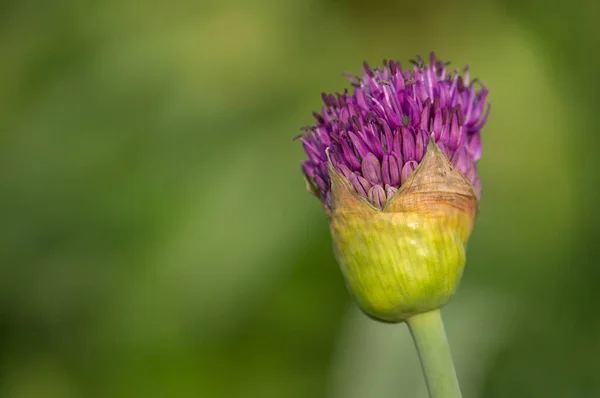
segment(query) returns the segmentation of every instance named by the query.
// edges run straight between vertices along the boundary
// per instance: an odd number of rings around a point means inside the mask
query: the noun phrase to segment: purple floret
[[[317,124],[305,128],[301,140],[308,159],[302,163],[303,172],[326,206],[331,207],[331,188],[326,149],[336,170],[345,177],[356,192],[378,208],[383,208],[387,199],[395,193],[417,166],[424,156],[429,139],[433,137],[437,144],[459,171],[470,180],[478,196],[482,188],[477,172],[476,165],[482,153],[480,131],[487,119],[490,108],[485,102],[489,91],[475,80],[470,81],[468,66],[461,75],[458,71],[448,72],[446,63],[437,60],[432,52],[429,66],[420,58],[409,69],[403,69],[398,61],[384,61],[384,67],[371,69],[365,61],[364,67],[365,73],[362,77],[350,77],[353,93],[322,94],[324,105],[320,113],[313,113]]]

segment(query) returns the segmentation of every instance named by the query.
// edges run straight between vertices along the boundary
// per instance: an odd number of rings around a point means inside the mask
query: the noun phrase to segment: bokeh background
[[[364,59],[376,66],[384,57],[405,61],[432,50],[458,68],[468,63],[491,90],[492,115],[483,131],[484,155],[479,167],[485,191],[461,290],[443,311],[465,397],[600,397],[599,230],[598,101],[600,61],[600,2],[593,0],[567,2],[539,0],[454,1],[272,0],[69,1],[2,0],[0,6],[0,397],[16,398],[127,397],[334,397],[426,397],[418,360],[405,325],[382,325],[364,318],[351,303],[333,257],[326,220],[318,202],[306,192],[298,164],[304,157],[299,143],[291,140],[321,106],[320,91],[337,92],[348,86],[341,72],[358,72]]]

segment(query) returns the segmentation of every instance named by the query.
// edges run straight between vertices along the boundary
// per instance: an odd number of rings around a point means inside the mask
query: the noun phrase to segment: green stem
[[[430,312],[419,314],[408,318],[407,322],[415,343],[420,359],[425,377],[430,398],[460,398],[462,397],[455,371],[448,342],[446,336],[441,314],[439,310],[435,310]]]

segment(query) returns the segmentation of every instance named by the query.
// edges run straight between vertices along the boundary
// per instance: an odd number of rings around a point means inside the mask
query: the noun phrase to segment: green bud
[[[413,315],[440,308],[449,301],[460,281],[465,263],[466,245],[473,227],[478,205],[477,197],[469,180],[456,169],[434,142],[430,141],[425,156],[417,168],[394,195],[387,200],[383,210],[378,209],[353,191],[348,181],[329,164],[332,187],[332,209],[328,213],[335,255],[351,292],[361,309],[368,315],[379,320],[389,322],[400,322]]]

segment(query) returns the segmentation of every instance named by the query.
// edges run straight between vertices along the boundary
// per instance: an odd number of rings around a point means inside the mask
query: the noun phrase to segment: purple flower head
[[[312,113],[317,121],[315,125],[304,128],[305,134],[300,137],[308,159],[302,163],[302,169],[311,188],[320,198],[326,207],[331,208],[331,181],[329,173],[328,156],[336,170],[345,177],[356,193],[368,200],[374,207],[383,208],[388,198],[392,196],[415,169],[423,158],[431,137],[456,168],[470,180],[479,198],[481,186],[476,167],[482,151],[480,131],[487,119],[490,107],[485,103],[489,91],[475,80],[470,81],[468,67],[461,73],[447,70],[448,64],[437,60],[432,52],[429,66],[420,58],[409,68],[403,69],[398,61],[384,61],[384,67],[371,69],[368,64],[364,64],[365,74],[361,77],[350,77],[353,93],[322,94],[324,105],[320,113]]]

